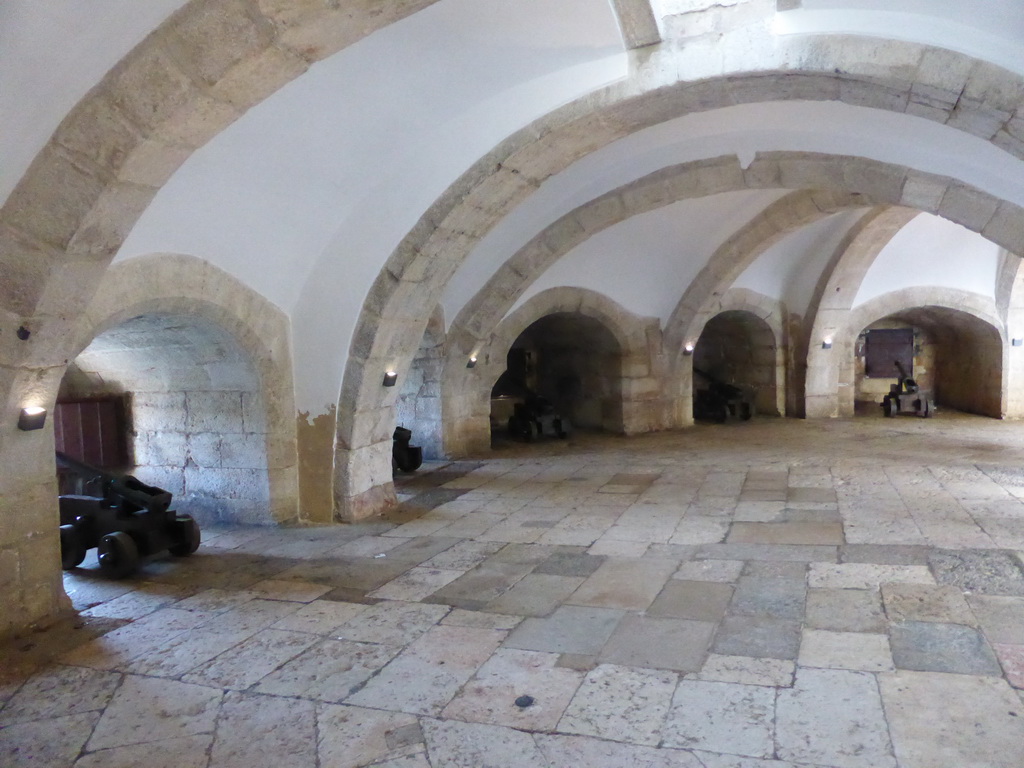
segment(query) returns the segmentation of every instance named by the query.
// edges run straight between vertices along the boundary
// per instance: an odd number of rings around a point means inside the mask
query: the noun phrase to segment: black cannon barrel
[[[55,451],[56,460],[58,465],[73,472],[81,477],[92,480],[101,480],[104,496],[108,501],[117,504],[126,502],[136,508],[158,513],[168,511],[174,496],[164,489],[143,483],[131,475],[119,476],[112,474],[71,457],[60,451]]]

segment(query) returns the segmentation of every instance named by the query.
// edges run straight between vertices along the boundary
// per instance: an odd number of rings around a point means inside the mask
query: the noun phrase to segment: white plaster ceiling
[[[1004,249],[959,225],[929,214],[919,214],[900,230],[880,252],[868,270],[854,301],[854,306],[858,306],[882,294],[914,286],[925,285],[950,288],[972,292],[994,300],[998,271]]]
[[[187,0],[1,0],[0,5],[0,159],[0,205],[6,199],[31,162],[72,107],[122,58],[155,27],[161,23]]]
[[[586,288],[602,293],[636,315],[659,318],[663,324],[668,320],[686,288],[721,244],[739,228],[785,194],[783,190],[758,190],[725,193],[698,199],[681,201],[657,210],[638,215],[602,231],[570,251],[530,285],[508,313],[514,311],[533,296],[549,288],[563,286]]]
[[[865,213],[865,209],[855,209],[831,215],[789,234],[762,253],[737,279],[733,286],[755,291],[782,302],[788,312],[805,317],[815,292],[830,262],[847,233]]]

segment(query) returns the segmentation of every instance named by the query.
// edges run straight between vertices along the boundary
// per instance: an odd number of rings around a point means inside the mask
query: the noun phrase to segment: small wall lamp
[[[684,355],[692,355],[694,350],[694,345],[691,343],[687,343],[684,347],[683,351]]]
[[[1012,346],[1017,347],[1024,345],[1024,339],[1018,338],[1013,338],[1011,342]]]
[[[42,429],[45,423],[47,413],[46,409],[36,406],[32,406],[21,409],[18,422],[18,428],[24,431],[28,431]]]
[[[822,349],[832,349],[832,338],[827,338],[822,341]]]
[[[477,363],[477,358],[475,355],[469,357],[466,367],[470,369],[474,368]]]
[[[387,371],[384,376],[383,382],[383,386],[388,387],[396,386],[395,385],[397,381],[397,371]]]

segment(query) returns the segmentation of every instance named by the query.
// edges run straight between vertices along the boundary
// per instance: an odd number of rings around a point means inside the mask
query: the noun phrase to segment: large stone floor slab
[[[1005,682],[996,678],[922,672],[899,671],[893,674],[879,676],[879,683],[895,750],[901,768],[932,768],[936,766],[984,766],[988,768],[1022,768],[1024,764],[1024,718],[1021,711],[1021,702]]]
[[[779,691],[777,707],[776,730],[777,753],[782,759],[841,768],[896,768],[875,677],[867,673],[847,671],[804,669],[798,672],[793,689]]]

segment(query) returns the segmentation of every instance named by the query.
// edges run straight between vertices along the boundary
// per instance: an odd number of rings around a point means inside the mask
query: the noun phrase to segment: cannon
[[[177,556],[189,556],[199,548],[201,537],[200,528],[191,516],[178,514],[171,509],[172,494],[163,489],[145,484],[131,475],[119,476],[105,472],[57,451],[56,456],[57,466],[82,478],[86,489],[94,489],[98,495],[59,495],[61,559],[63,569],[68,570],[80,565],[89,549],[96,547],[101,572],[107,577],[117,579],[126,577],[136,570],[141,558],[166,550]]]
[[[720,381],[704,371],[694,368],[693,374],[703,380],[704,386],[694,389],[694,419],[722,423],[731,418],[737,418],[745,421],[752,418],[754,411],[754,405],[741,388]]]
[[[539,436],[549,436],[563,439],[567,438],[570,427],[568,420],[561,416],[550,401],[529,391],[524,401],[515,403],[512,414],[508,419],[507,430],[510,437],[527,441]]]
[[[935,411],[935,405],[930,391],[921,390],[915,380],[907,375],[905,369],[899,361],[893,361],[899,375],[898,383],[890,386],[890,392],[884,396],[881,406],[886,417],[894,417],[903,413],[912,414],[925,418],[933,416]]]
[[[423,458],[423,447],[410,445],[412,431],[398,425],[393,434],[393,468],[406,472],[413,472],[421,466]]]

